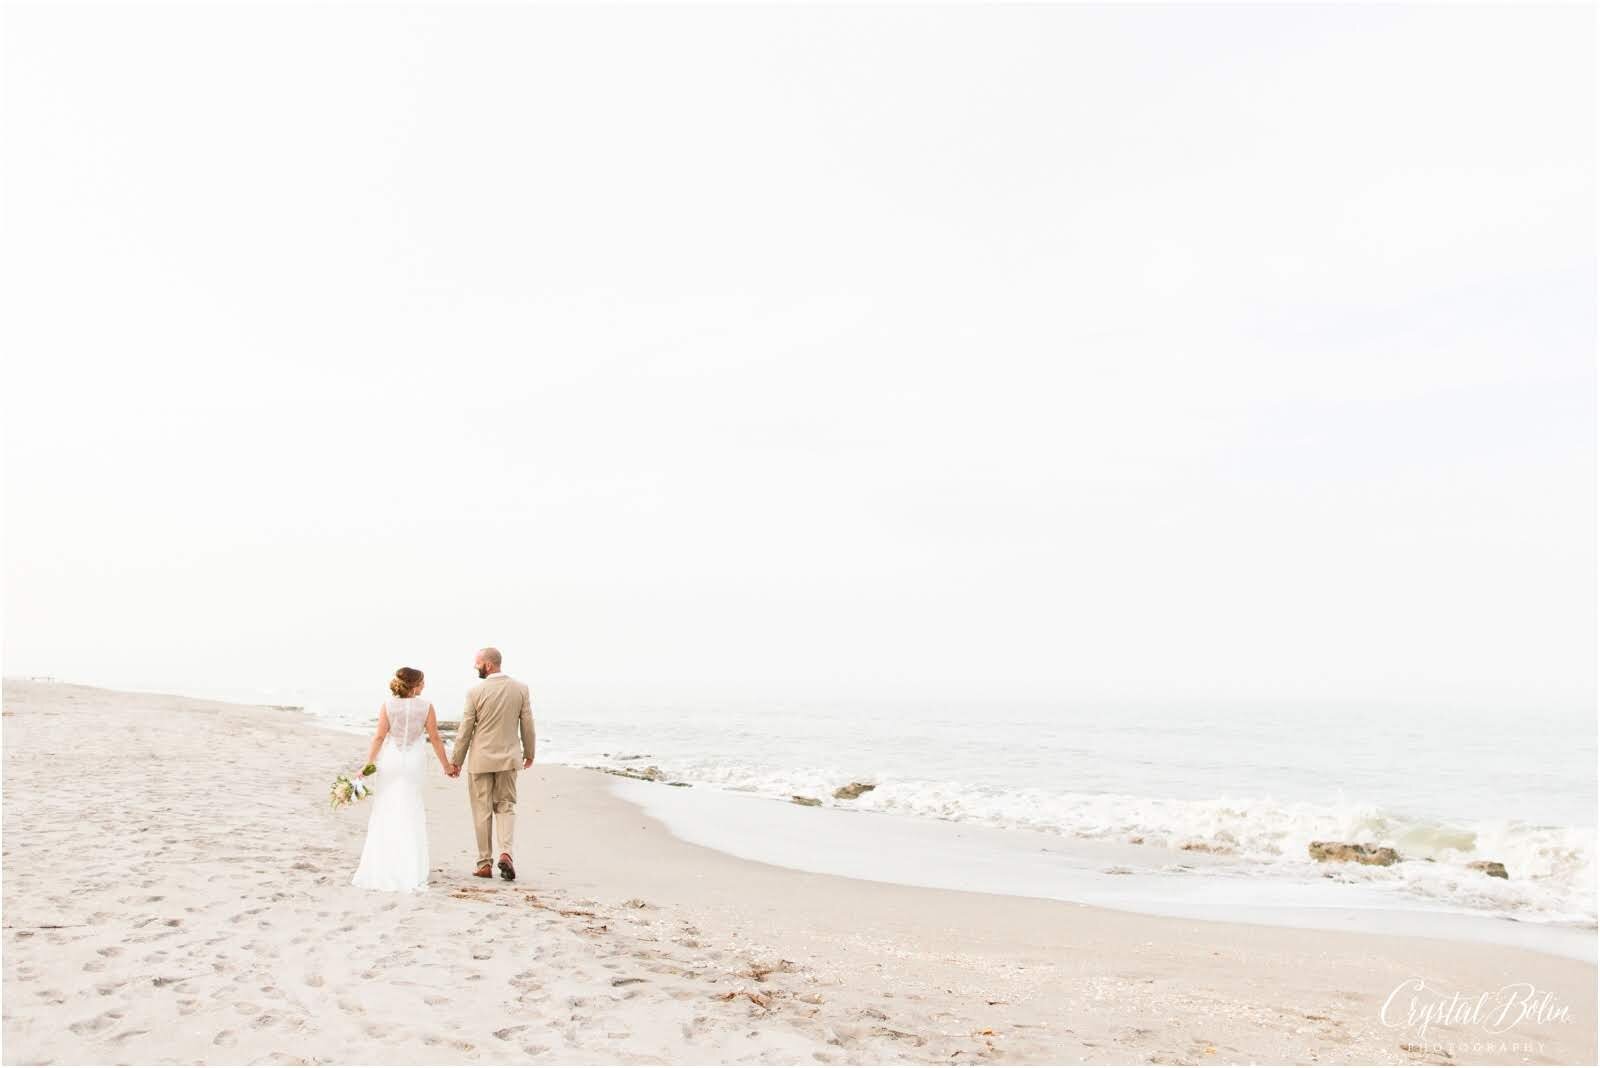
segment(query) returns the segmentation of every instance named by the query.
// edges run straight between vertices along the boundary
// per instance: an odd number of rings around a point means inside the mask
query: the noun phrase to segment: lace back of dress
[[[391,698],[385,703],[390,727],[389,733],[398,748],[407,749],[422,735],[426,717],[427,703],[420,698]]]

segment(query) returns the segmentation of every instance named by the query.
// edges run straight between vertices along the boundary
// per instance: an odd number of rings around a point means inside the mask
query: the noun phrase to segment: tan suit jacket
[[[470,775],[518,769],[524,759],[532,759],[535,753],[535,734],[528,686],[505,675],[487,678],[468,692],[451,762],[463,767]],[[470,766],[463,762],[470,748]]]

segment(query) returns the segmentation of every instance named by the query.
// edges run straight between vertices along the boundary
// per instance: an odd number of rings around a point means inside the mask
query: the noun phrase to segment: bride
[[[426,888],[429,869],[428,847],[422,787],[426,750],[419,742],[425,732],[443,770],[451,771],[438,730],[434,707],[419,696],[425,684],[422,671],[402,666],[389,683],[393,696],[382,705],[366,763],[376,763],[377,771],[365,843],[352,884],[359,888],[388,891],[420,891]]]

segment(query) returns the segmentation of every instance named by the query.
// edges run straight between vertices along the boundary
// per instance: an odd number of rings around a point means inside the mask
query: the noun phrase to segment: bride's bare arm
[[[377,727],[370,746],[366,764],[373,764],[384,739],[390,730],[385,708],[381,707]]]
[[[452,766],[447,757],[437,726],[436,712],[430,703],[425,725],[432,746],[444,771],[448,774],[452,771]]]

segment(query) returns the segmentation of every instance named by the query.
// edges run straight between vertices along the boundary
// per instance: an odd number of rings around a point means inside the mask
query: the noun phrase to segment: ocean
[[[820,799],[834,830],[936,846],[939,833],[969,831],[960,845],[969,865],[983,866],[982,847],[992,850],[982,888],[1181,912],[1184,901],[1252,909],[1340,909],[1464,915],[1591,931],[1596,927],[1596,727],[1593,710],[1441,708],[1402,703],[1276,707],[1261,703],[1132,703],[998,699],[896,699],[595,695],[576,689],[534,689],[541,760],[569,765],[658,769],[664,780],[692,783],[699,800],[666,797],[691,791],[618,781],[684,837],[767,861],[835,871],[793,820],[793,795]],[[320,722],[352,732],[370,731],[383,690],[285,691],[201,695],[300,706]],[[1162,877],[1053,884],[1010,863],[1032,841],[1046,854],[1078,853],[1104,872]],[[1307,854],[1313,839],[1394,846],[1404,860],[1392,867],[1317,864]],[[905,850],[873,867],[870,850],[845,874],[944,885],[973,886],[972,876],[908,875]],[[443,719],[457,719],[463,681],[429,691]],[[855,800],[834,800],[833,790],[854,781],[875,785]],[[1493,878],[1468,866],[1481,859],[1503,862],[1511,878]],[[770,799],[783,805],[718,807],[720,799]],[[1019,871],[1012,888],[1002,873]]]

